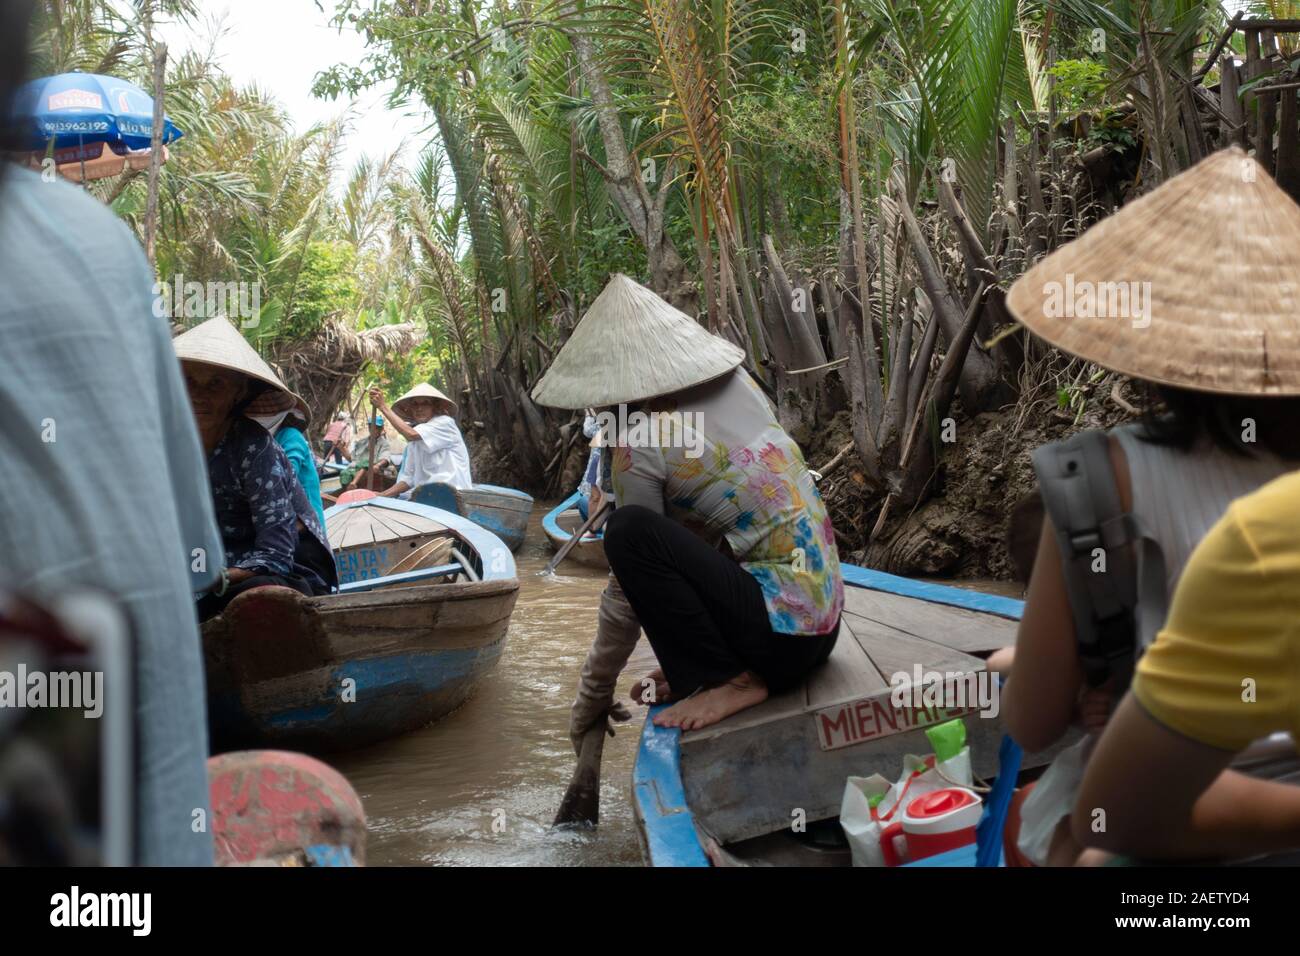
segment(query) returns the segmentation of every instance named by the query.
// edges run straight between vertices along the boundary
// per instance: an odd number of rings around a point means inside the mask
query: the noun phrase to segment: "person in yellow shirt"
[[[1236,501],[1194,552],[1176,590],[1166,625],[1139,663],[1131,689],[1108,724],[1087,767],[1072,818],[1073,836],[1082,844],[1145,859],[1238,859],[1300,848],[1300,786],[1249,776],[1226,769],[1235,754],[1262,737],[1283,730],[1300,740],[1300,473],[1291,473]]]

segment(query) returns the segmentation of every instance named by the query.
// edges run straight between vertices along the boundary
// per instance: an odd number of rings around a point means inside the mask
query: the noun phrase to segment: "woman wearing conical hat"
[[[1139,541],[1125,549],[1108,541],[1112,578],[1123,564],[1117,554],[1137,553],[1139,581],[1145,573],[1155,584],[1137,603],[1138,620],[1159,622],[1191,552],[1234,500],[1300,464],[1300,237],[1300,210],[1256,162],[1235,147],[1216,154],[1108,217],[1030,269],[1010,290],[1007,306],[1028,329],[1067,352],[1145,383],[1156,409],[1141,422],[1113,429],[1108,435],[1109,463],[1123,508]],[[1079,720],[1090,736],[1058,757],[1023,804],[1019,848],[1032,864],[1065,865],[1080,860],[1080,846],[1070,834],[1070,813],[1085,764],[1133,663],[1131,654],[1099,688],[1089,688],[1077,647],[1076,621],[1099,621],[1110,612],[1067,591],[1069,568],[1097,559],[1093,553],[1068,553],[1049,517],[1043,523],[1016,646],[993,655],[989,666],[1010,671],[1001,708],[1013,736],[1029,750],[1047,749]],[[1129,622],[1138,653],[1156,636]],[[1058,460],[1056,445],[1035,453],[1039,470]]]
[[[263,427],[247,417],[248,411],[280,406],[287,399],[305,415],[305,409],[237,330],[222,316],[203,323],[173,339],[207,461],[214,504],[226,554],[226,566],[216,587],[199,600],[200,619],[206,619],[220,613],[235,595],[256,587],[279,585],[310,595],[325,594],[337,586],[337,573],[324,529],[283,450]]]
[[[413,489],[426,483],[443,482],[459,489],[472,488],[470,459],[463,437],[455,420],[457,405],[429,383],[421,383],[414,387],[389,406],[379,388],[372,388],[369,394],[371,402],[409,444],[396,482],[381,495],[409,499]]]
[[[616,274],[589,309],[533,393],[538,403],[564,408],[603,408],[603,444],[610,450],[616,507],[605,528],[604,542],[613,577],[602,597],[597,636],[584,667],[570,722],[575,741],[610,708],[615,681],[643,627],[661,667],[632,689],[634,698],[679,701],[656,717],[657,724],[692,729],[707,726],[796,684],[828,657],[837,637],[843,600],[843,586],[830,518],[798,447],[779,425],[765,396],[740,365],[743,353],[626,276]]]

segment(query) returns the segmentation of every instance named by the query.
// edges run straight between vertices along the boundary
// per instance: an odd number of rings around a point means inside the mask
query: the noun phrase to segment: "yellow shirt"
[[[1190,738],[1218,748],[1239,751],[1254,740],[1277,731],[1288,731],[1300,741],[1300,472],[1279,478],[1233,503],[1193,553],[1178,584],[1166,626],[1139,662],[1132,690],[1145,709],[1162,724]]]

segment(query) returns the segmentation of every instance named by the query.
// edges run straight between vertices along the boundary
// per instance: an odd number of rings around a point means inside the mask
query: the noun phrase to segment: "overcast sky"
[[[223,19],[225,30],[216,47],[221,66],[238,84],[256,82],[280,102],[299,132],[340,115],[351,105],[347,100],[325,101],[311,96],[312,81],[318,72],[337,63],[360,64],[365,52],[364,38],[348,28],[341,33],[328,23],[334,0],[322,0],[323,13],[314,0],[203,0],[203,19],[189,28],[171,25],[161,30],[171,53],[208,46],[214,20]],[[393,86],[389,84],[363,94],[356,100],[350,134],[344,141],[337,187],[360,155],[383,156],[407,142],[406,156],[412,157],[431,137],[424,129],[430,120],[419,106],[389,110],[384,99]]]

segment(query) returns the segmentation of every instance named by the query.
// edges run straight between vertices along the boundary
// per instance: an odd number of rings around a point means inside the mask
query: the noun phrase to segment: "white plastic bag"
[[[840,821],[850,846],[853,866],[885,866],[885,861],[880,846],[880,837],[883,830],[902,815],[903,808],[915,798],[934,791],[957,785],[970,787],[973,782],[968,745],[948,760],[936,763],[933,757],[925,758],[909,755],[903,759],[904,771],[896,783],[890,785],[887,779],[877,774],[869,777],[848,777],[841,806]]]

